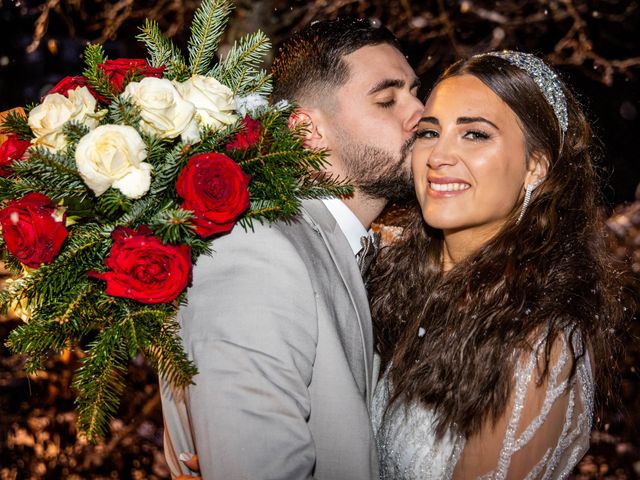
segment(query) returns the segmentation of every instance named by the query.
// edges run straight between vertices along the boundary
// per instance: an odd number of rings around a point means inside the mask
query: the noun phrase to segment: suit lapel
[[[372,395],[373,342],[373,336],[369,305],[366,292],[362,278],[354,258],[352,250],[346,238],[340,229],[335,219],[321,201],[314,200],[303,201],[303,207],[308,215],[302,215],[321,236],[341,278],[354,308],[363,344],[367,401]]]

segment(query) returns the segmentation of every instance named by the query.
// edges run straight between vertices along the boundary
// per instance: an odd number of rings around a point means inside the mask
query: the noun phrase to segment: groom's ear
[[[320,126],[320,112],[314,109],[304,109],[298,108],[290,115],[289,122],[289,128],[296,130],[303,138],[305,147],[314,149],[324,147],[323,142],[322,128]]]

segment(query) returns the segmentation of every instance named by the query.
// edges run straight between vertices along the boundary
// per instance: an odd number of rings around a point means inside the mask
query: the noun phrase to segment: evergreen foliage
[[[258,31],[243,38],[235,43],[225,58],[212,68],[208,74],[214,77],[233,90],[236,95],[247,95],[251,93],[257,93],[263,95],[267,95],[271,92],[270,75],[260,67],[264,57],[270,50],[271,44],[263,32]]]
[[[97,65],[107,60],[101,45],[89,45],[85,51],[85,76],[90,86],[109,101],[100,124],[129,125],[137,130],[146,145],[146,162],[152,166],[151,187],[141,198],[130,198],[112,187],[97,198],[78,173],[74,152],[78,141],[91,130],[79,122],[68,122],[63,130],[68,145],[56,153],[42,147],[31,147],[26,159],[12,163],[10,176],[0,178],[0,208],[30,192],[39,192],[66,209],[68,237],[53,262],[34,269],[24,267],[6,251],[4,239],[0,235],[0,249],[5,266],[18,275],[0,294],[0,306],[4,311],[20,310],[29,320],[10,334],[7,344],[13,351],[27,356],[26,369],[32,373],[42,368],[47,355],[60,353],[66,349],[84,350],[82,365],[75,374],[74,385],[78,392],[79,427],[92,441],[103,434],[116,411],[126,382],[127,362],[141,354],[162,375],[179,387],[189,385],[196,369],[183,350],[175,317],[178,306],[187,300],[183,291],[172,303],[144,304],[130,299],[106,295],[104,282],[91,277],[88,272],[106,272],[105,260],[110,254],[113,243],[111,233],[119,226],[135,228],[146,224],[164,244],[189,245],[194,264],[200,255],[211,253],[214,239],[198,237],[192,222],[194,212],[181,208],[183,201],[176,193],[176,180],[191,157],[199,153],[218,152],[228,155],[252,178],[249,185],[250,209],[236,221],[244,228],[251,228],[253,221],[288,220],[299,211],[301,199],[348,194],[352,188],[319,172],[325,167],[325,152],[304,149],[301,139],[290,131],[288,121],[292,108],[265,107],[250,114],[261,123],[261,133],[255,144],[229,151],[227,144],[245,129],[240,120],[222,129],[202,128],[200,141],[192,144],[151,135],[140,129],[141,110],[128,99],[117,95],[108,77]],[[204,0],[193,21],[187,61],[171,41],[163,36],[155,22],[147,21],[138,37],[149,49],[149,63],[154,66],[166,65],[165,78],[181,81],[194,74],[206,74],[229,86],[238,96],[256,93],[265,96],[270,90],[270,77],[259,66],[270,46],[268,39],[259,32],[240,40],[223,60],[212,66],[217,47],[232,10],[231,0]],[[3,129],[26,139],[33,138],[26,117],[11,113],[5,121]],[[139,80],[140,71],[126,76],[124,83]]]
[[[228,23],[230,14],[233,8],[232,2],[228,0],[211,0],[202,2],[200,7],[195,13],[191,28],[191,37],[188,42],[189,62],[191,74],[205,74],[209,69],[214,58],[220,41]]]
[[[23,140],[30,140],[33,136],[30,128],[27,122],[27,117],[16,111],[11,111],[3,118],[3,125],[0,131],[3,133],[13,133]]]
[[[85,49],[84,53],[85,63],[86,66],[83,75],[97,92],[110,100],[115,100],[116,96],[113,88],[105,72],[97,66],[105,62],[107,58],[101,45],[89,44]]]
[[[170,79],[181,79],[188,76],[189,70],[187,65],[181,52],[176,48],[172,42],[163,35],[156,21],[147,19],[141,28],[141,32],[136,38],[145,44],[149,53],[149,63],[154,67],[166,66],[166,77]]]

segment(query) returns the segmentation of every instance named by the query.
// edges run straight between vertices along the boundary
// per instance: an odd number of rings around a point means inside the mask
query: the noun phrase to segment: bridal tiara
[[[534,81],[540,89],[547,101],[553,109],[560,125],[562,132],[566,133],[568,126],[568,117],[566,100],[559,77],[556,73],[539,58],[531,54],[517,51],[506,50],[504,51],[497,51],[476,55],[479,57],[488,55],[504,59],[512,65],[526,72]]]

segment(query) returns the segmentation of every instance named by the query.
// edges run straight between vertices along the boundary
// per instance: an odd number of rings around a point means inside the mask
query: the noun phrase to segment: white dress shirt
[[[339,227],[348,241],[355,256],[362,249],[361,238],[368,235],[368,232],[354,213],[343,201],[337,198],[325,198],[321,200],[335,219]]]

